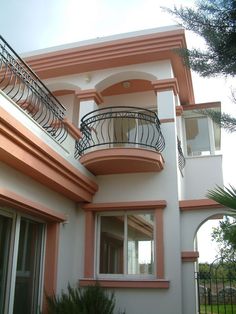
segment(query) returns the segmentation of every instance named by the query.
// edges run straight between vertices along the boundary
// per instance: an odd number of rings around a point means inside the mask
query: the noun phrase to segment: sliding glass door
[[[44,236],[44,224],[30,219],[19,214],[8,212],[8,216],[4,211],[0,210],[0,296],[0,313],[8,314],[35,314],[40,313],[41,295],[41,276]]]

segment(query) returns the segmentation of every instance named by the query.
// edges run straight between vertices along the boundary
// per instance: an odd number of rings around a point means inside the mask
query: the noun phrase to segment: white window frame
[[[156,252],[156,216],[153,210],[140,211],[121,211],[101,212],[96,215],[95,222],[95,249],[94,268],[96,276],[99,279],[138,279],[142,280],[149,279],[156,279],[157,270],[156,269],[156,257],[157,259]],[[154,243],[153,247],[154,253],[153,270],[153,274],[128,274],[128,258],[127,251],[128,253],[127,246],[128,226],[127,221],[128,215],[139,215],[142,214],[152,214],[154,219],[153,229],[153,243]],[[104,274],[99,272],[100,268],[100,256],[101,222],[101,217],[106,216],[123,216],[125,217],[124,222],[124,250],[123,254],[124,258],[124,274]]]
[[[200,114],[191,112],[184,115],[183,119],[184,119],[183,127],[184,135],[183,137],[184,141],[184,145],[183,150],[184,148],[184,154],[187,158],[204,157],[214,155],[216,154],[215,144],[215,140],[213,123],[212,119],[207,116]],[[185,120],[189,118],[197,118],[195,119],[202,118],[206,118],[207,120],[208,132],[210,148],[209,146],[210,155],[188,155],[187,148],[187,142],[186,133]]]

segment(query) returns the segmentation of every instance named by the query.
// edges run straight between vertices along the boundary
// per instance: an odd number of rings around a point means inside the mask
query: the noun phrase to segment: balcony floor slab
[[[149,150],[138,148],[132,148],[120,147],[118,148],[109,148],[91,151],[85,154],[80,158],[80,162],[91,172],[95,175],[119,174],[124,173],[151,172],[158,172],[164,169],[164,160],[161,154],[157,152]]]

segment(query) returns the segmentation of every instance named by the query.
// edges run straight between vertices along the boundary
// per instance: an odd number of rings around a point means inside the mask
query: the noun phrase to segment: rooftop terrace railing
[[[83,134],[82,139],[76,142],[76,146],[75,157],[77,158],[92,149],[96,150],[104,148],[119,147],[140,147],[154,150],[158,152],[162,152],[165,146],[165,141],[160,128],[160,122],[157,115],[152,111],[141,108],[121,106],[109,107],[96,110],[89,113],[81,119],[81,125],[80,129]]]
[[[29,67],[9,45],[1,35],[0,38],[0,89],[20,107],[26,112],[44,129],[60,143],[61,143],[67,138],[67,130],[63,122],[64,115],[66,110],[41,81],[38,77]]]

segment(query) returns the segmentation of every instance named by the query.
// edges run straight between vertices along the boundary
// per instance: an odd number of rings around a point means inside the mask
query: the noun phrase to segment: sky
[[[163,10],[162,7],[185,6],[194,6],[194,0],[81,0],[1,0],[0,33],[15,50],[17,54],[64,44],[111,35],[177,24],[176,19]],[[221,77],[206,79],[200,78],[195,72],[192,75],[196,103],[218,101],[222,101],[222,111],[236,116],[236,104],[233,104],[230,98],[230,88],[236,88],[233,79]],[[236,134],[228,134],[222,130],[222,143],[223,161],[224,181],[226,185],[230,183],[236,187],[235,163],[236,157],[236,150],[234,144],[236,141]],[[215,252],[213,246],[210,242],[206,245],[206,239],[210,239],[211,227],[212,223],[208,223],[203,226],[199,236],[200,261],[214,259]],[[187,31],[186,36],[188,48],[203,48],[204,44],[203,40],[192,33]]]

